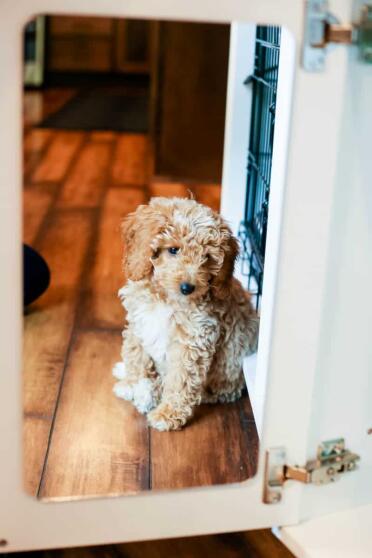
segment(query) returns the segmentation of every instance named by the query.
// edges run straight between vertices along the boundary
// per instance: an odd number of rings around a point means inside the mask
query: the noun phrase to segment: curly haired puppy
[[[234,263],[238,253],[238,244],[231,231],[219,214],[191,199],[167,198],[153,198],[147,206],[142,205],[123,222],[124,244],[124,267],[127,283],[118,293],[127,312],[127,326],[123,333],[122,361],[114,367],[113,374],[119,381],[113,389],[117,396],[133,402],[139,412],[146,414],[150,425],[159,430],[175,430],[183,426],[192,415],[195,407],[201,403],[230,402],[240,398],[244,385],[242,358],[256,350],[258,330],[258,318],[251,304],[249,295],[233,276]]]

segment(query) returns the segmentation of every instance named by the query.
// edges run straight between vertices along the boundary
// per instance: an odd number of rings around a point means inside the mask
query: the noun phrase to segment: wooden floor
[[[278,541],[274,535],[268,530],[254,531],[175,539],[105,546],[55,550],[13,554],[14,558],[294,558],[291,552]]]
[[[197,199],[218,209],[220,185],[176,183],[163,179],[151,180],[151,145],[148,136],[108,132],[71,132],[41,129],[34,127],[42,117],[55,110],[75,93],[71,90],[51,90],[44,93],[30,92],[25,97],[24,186],[24,239],[45,257],[51,269],[52,279],[50,288],[27,312],[24,322],[24,482],[28,492],[41,498],[51,499],[118,494],[143,490],[238,482],[255,474],[258,442],[256,429],[248,397],[235,404],[201,407],[194,421],[181,432],[161,433],[148,429],[145,418],[138,414],[130,404],[113,397],[111,367],[119,359],[123,311],[116,294],[122,283],[121,263],[122,251],[119,226],[123,216],[154,195],[187,195],[190,189]]]

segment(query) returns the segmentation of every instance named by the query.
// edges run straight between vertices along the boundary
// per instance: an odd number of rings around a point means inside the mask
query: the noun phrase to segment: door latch
[[[307,462],[304,467],[287,465],[287,459],[285,447],[272,448],[266,452],[263,501],[269,504],[277,503],[281,501],[283,487],[286,481],[291,480],[298,481],[307,484],[321,485],[336,481],[342,474],[357,469],[356,463],[360,459],[358,455],[346,449],[344,438],[323,442],[319,445],[316,459]]]
[[[354,44],[358,46],[361,59],[367,63],[372,63],[372,4],[364,4],[361,10],[359,22],[343,24],[329,11],[328,0],[307,0],[306,5],[304,38],[303,51],[303,65],[306,71],[321,71],[324,69],[326,56],[329,50],[333,45],[342,44]]]

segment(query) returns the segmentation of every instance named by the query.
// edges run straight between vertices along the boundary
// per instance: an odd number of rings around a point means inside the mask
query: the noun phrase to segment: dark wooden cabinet
[[[53,16],[49,18],[48,35],[48,72],[91,72],[130,73],[148,73],[150,65],[150,53],[152,26],[151,22],[139,20],[128,20],[109,18],[61,16]]]
[[[159,28],[159,38],[158,59],[156,75],[156,115],[154,129],[155,161],[155,174],[179,178],[185,178],[206,181],[221,182],[222,168],[229,45],[229,25],[216,24],[161,22]]]

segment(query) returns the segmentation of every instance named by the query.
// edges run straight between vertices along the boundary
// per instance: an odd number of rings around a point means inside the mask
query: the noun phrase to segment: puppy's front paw
[[[125,378],[127,374],[124,363],[122,362],[117,362],[114,366],[112,370],[112,373],[115,378],[119,380],[121,380]]]
[[[153,392],[154,390],[153,383],[150,379],[146,378],[142,378],[133,387],[133,402],[135,406],[140,413],[145,414],[155,407],[155,401]]]
[[[127,383],[127,382],[123,380],[118,382],[114,385],[113,390],[114,394],[119,398],[121,398],[127,401],[132,401],[133,399],[134,386]]]
[[[186,416],[172,408],[169,404],[161,403],[160,405],[150,412],[147,416],[149,424],[154,428],[160,431],[179,430],[186,422]]]

